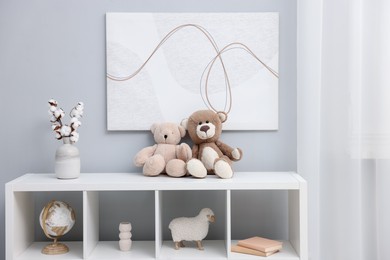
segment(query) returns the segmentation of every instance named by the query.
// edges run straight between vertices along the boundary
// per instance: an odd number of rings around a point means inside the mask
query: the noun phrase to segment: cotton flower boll
[[[70,116],[73,117],[79,118],[82,117],[84,108],[84,103],[82,102],[78,102],[78,104],[74,107],[70,113]]]
[[[70,115],[71,117],[80,118],[82,115],[82,109],[81,111],[77,109],[75,108],[77,107],[73,108],[71,112],[70,111]]]
[[[77,130],[79,126],[80,125],[74,124],[69,125],[71,126],[72,130],[73,132],[73,130]]]
[[[56,131],[55,134],[55,138],[59,140],[63,137],[62,136],[60,132],[58,131]]]
[[[54,115],[54,112],[58,109],[56,107],[52,106],[50,106],[48,112],[50,115]],[[52,109],[53,108],[55,109]]]
[[[70,141],[73,142],[77,142],[79,139],[79,134],[75,131],[73,131],[70,136]]]
[[[55,130],[60,130],[61,126],[61,125],[54,123],[52,126],[52,130],[57,131]]]
[[[56,118],[59,118],[61,114],[60,110],[55,110],[57,111],[53,111],[55,112],[53,113]]]
[[[71,127],[70,127],[66,125],[64,125],[63,127],[62,125],[60,132],[61,130],[61,135],[64,136],[69,136],[71,132]]]
[[[50,121],[51,122],[53,123],[57,121],[57,118],[55,116],[51,116]]]
[[[54,106],[55,108],[58,104],[56,100],[52,99],[51,99],[48,101],[49,105],[50,106]]]
[[[73,129],[77,129],[80,125],[81,127],[81,122],[77,119],[79,118],[74,117],[72,118],[71,119],[71,126]]]
[[[58,110],[54,111],[54,115],[57,119],[62,118],[63,118],[65,114],[63,110],[61,109],[56,109]]]
[[[76,124],[81,125],[81,123],[78,118],[72,117],[70,121],[72,124]]]

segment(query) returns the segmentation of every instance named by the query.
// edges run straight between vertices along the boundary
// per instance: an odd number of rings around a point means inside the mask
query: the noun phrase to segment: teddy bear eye
[[[200,125],[202,125],[202,122],[197,123]]]
[[[206,121],[206,123],[209,123],[209,121]]]

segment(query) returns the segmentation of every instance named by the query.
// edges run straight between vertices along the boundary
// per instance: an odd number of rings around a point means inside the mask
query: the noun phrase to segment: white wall
[[[65,110],[69,110],[79,99],[85,103],[85,116],[82,121],[78,146],[81,152],[82,172],[134,172],[140,170],[132,165],[132,158],[139,149],[153,143],[150,132],[107,132],[106,127],[105,50],[105,12],[227,12],[276,11],[280,12],[280,94],[279,98],[280,110],[280,129],[274,132],[231,132],[223,133],[222,139],[233,146],[241,147],[244,152],[244,158],[234,166],[237,171],[263,171],[296,170],[296,0],[218,0],[214,1],[200,0],[181,1],[177,0],[160,1],[156,0],[109,1],[105,0],[72,0],[64,1],[42,0],[0,0],[0,108],[2,112],[0,155],[1,174],[0,203],[0,233],[4,235],[4,183],[9,181],[27,172],[53,172],[53,154],[59,143],[53,138],[47,113],[47,100],[52,97],[57,99]],[[259,209],[272,203],[281,207],[266,214],[259,214],[264,220],[282,217],[282,223],[286,223],[286,212],[282,209],[286,202],[286,194],[272,193],[264,193],[261,201],[237,192],[232,203],[251,203]],[[245,212],[236,211],[233,217],[240,229],[234,231],[233,236],[245,236],[252,228],[240,222],[240,218]],[[287,237],[284,224],[270,228],[266,226],[257,228],[267,233]],[[73,200],[77,211],[80,203],[77,194],[55,194],[56,198]],[[48,200],[52,199],[53,194],[37,194],[37,211]],[[152,239],[153,227],[144,227],[142,239]],[[101,233],[102,239],[116,236],[117,231],[108,229]],[[81,239],[80,230],[76,228],[69,234],[68,239]],[[182,212],[180,206],[171,207],[177,216],[192,211],[187,209]],[[149,201],[148,194],[138,194],[130,199]],[[209,233],[211,237],[217,237],[224,232],[217,227]],[[115,195],[107,194],[101,199],[108,202],[116,201]],[[105,223],[110,217],[109,213],[102,211],[101,222]],[[196,212],[200,207],[192,197],[191,202]],[[0,252],[4,252],[4,236],[1,236]],[[218,207],[220,197],[212,202],[214,207]],[[38,226],[36,237],[42,237]]]

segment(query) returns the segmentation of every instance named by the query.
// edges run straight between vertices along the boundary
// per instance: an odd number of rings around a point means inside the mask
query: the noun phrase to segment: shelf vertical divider
[[[25,250],[33,243],[34,239],[34,196],[29,192],[14,192],[12,188],[12,184],[7,184],[6,187],[6,221],[7,223],[5,228],[6,230],[6,259],[14,259],[14,257],[21,253]]]
[[[15,224],[15,208],[14,210],[15,204],[15,198],[16,200],[12,187],[12,185],[13,184],[9,183],[5,185],[6,194],[5,195],[5,219],[6,223],[5,228],[6,237],[5,242],[6,259],[13,259],[14,251],[14,242],[16,238],[14,237],[15,232],[14,228]]]
[[[156,190],[155,191],[155,258],[158,259],[160,258],[160,254],[163,242],[162,222],[162,191]]]
[[[99,195],[98,191],[83,191],[83,258],[86,259],[89,257],[97,245],[99,241]]]
[[[300,260],[308,260],[308,235],[307,212],[308,214],[307,205],[307,184],[305,180],[300,176],[298,174],[294,174],[294,176],[299,182],[299,189],[295,190],[289,190],[289,239],[291,244],[294,248],[298,254]]]
[[[231,250],[231,190],[226,190],[226,198],[225,196],[226,204],[226,225],[225,234],[226,252],[227,250],[226,255],[228,259],[230,258]]]

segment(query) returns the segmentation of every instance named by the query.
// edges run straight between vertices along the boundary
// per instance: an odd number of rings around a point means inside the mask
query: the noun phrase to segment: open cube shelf
[[[145,177],[138,173],[112,173],[82,174],[80,178],[72,180],[57,180],[53,174],[27,174],[6,184],[6,260],[43,259],[52,259],[52,257],[40,254],[42,247],[46,244],[36,232],[39,211],[46,195],[64,194],[77,202],[72,202],[83,209],[76,212],[78,225],[76,229],[82,233],[82,241],[65,241],[70,248],[70,253],[56,256],[56,259],[203,259],[257,259],[253,256],[230,252],[231,244],[242,238],[235,231],[241,227],[232,225],[237,221],[231,221],[240,216],[240,211],[245,211],[244,225],[252,231],[244,231],[246,237],[259,234],[258,232],[271,234],[273,225],[285,226],[283,234],[273,234],[273,239],[284,239],[283,250],[267,258],[275,260],[307,260],[307,198],[306,183],[298,174],[291,172],[237,172],[233,179],[223,180],[211,175],[204,179],[184,178],[179,179],[162,176],[151,178]],[[194,244],[187,242],[186,247],[175,251],[168,226],[173,216],[170,209],[173,204],[168,202],[174,200],[174,205],[181,205],[182,216],[192,216],[197,214],[201,208],[194,209],[189,202],[194,199],[201,200],[202,204],[213,209],[218,221],[210,226],[210,231],[204,244],[205,251],[197,250]],[[236,196],[252,196],[259,197],[259,204],[254,206],[261,208],[261,201],[270,199],[274,196],[286,197],[286,205],[274,205],[288,208],[288,216],[283,216],[279,219],[268,218],[269,230],[260,230],[256,219],[267,219],[267,213],[236,202]],[[133,225],[132,235],[133,244],[130,252],[119,251],[118,236],[114,235],[104,242],[99,238],[109,230],[118,230],[119,221],[130,221]],[[141,231],[143,226],[154,226],[154,234],[144,235]],[[104,224],[101,220],[104,214],[112,214],[111,218],[104,217]],[[153,241],[143,241],[148,237],[154,237]],[[279,210],[276,208],[269,208],[265,211]],[[155,212],[151,216],[142,212]],[[139,202],[136,198],[140,197],[144,198]]]

